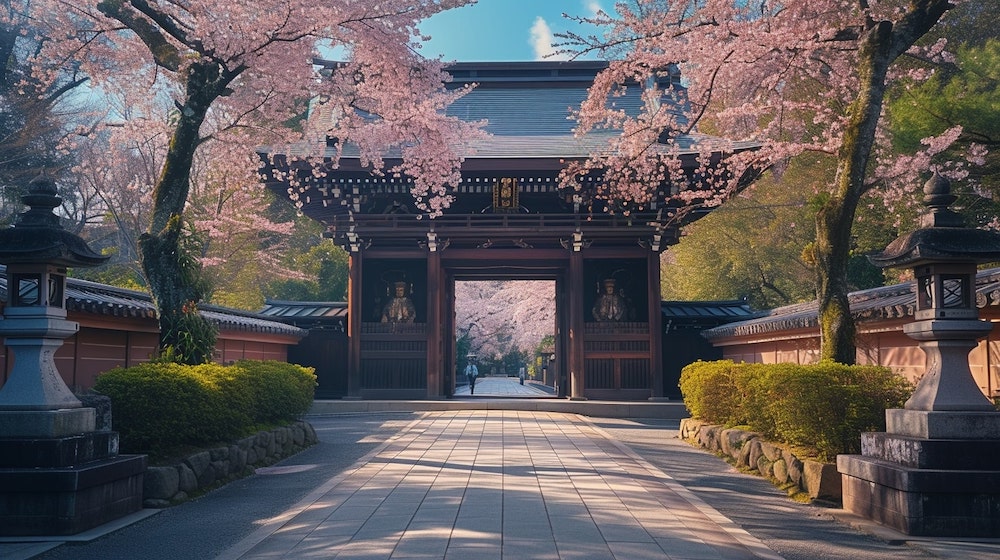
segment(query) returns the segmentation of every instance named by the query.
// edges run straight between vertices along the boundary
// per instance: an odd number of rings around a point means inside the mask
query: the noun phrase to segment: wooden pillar
[[[660,265],[659,254],[654,251],[650,251],[647,257],[648,283],[647,294],[649,323],[650,349],[651,400],[658,400],[665,399],[663,365],[663,341],[662,312],[660,289]]]
[[[361,251],[349,254],[348,309],[348,349],[347,398],[361,398],[361,380],[360,375],[361,353],[362,294],[362,267],[363,259]]]
[[[585,312],[583,308],[583,281],[584,277],[582,249],[578,247],[571,247],[568,282],[569,340],[568,358],[569,396],[572,400],[584,400],[584,330]]]
[[[458,359],[455,336],[456,331],[455,322],[455,280],[453,274],[445,274],[443,270],[444,294],[442,304],[442,318],[441,316],[443,338],[442,342],[444,350],[442,355],[443,365],[443,392],[446,397],[453,397],[456,381]]]
[[[443,385],[443,374],[444,370],[442,356],[443,330],[444,326],[441,320],[442,311],[443,287],[440,252],[433,250],[428,253],[427,264],[427,335],[427,398],[435,398],[443,395],[445,391]]]

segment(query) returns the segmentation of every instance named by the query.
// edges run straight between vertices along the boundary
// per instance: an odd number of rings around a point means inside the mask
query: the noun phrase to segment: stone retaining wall
[[[314,429],[308,422],[300,421],[287,426],[259,432],[227,446],[221,446],[193,454],[175,465],[148,467],[144,477],[143,492],[143,506],[149,508],[162,508],[185,500],[192,494],[247,475],[254,467],[269,465],[315,444],[318,440]]]
[[[799,459],[789,450],[777,444],[764,440],[758,433],[735,429],[728,429],[696,419],[686,418],[681,421],[679,434],[681,438],[705,448],[732,458],[738,466],[744,467],[776,482],[780,485],[792,484],[812,499],[819,499],[842,502],[841,478],[835,464],[806,459]]]

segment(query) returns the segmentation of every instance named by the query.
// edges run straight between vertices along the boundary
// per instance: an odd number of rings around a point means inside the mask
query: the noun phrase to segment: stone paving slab
[[[497,397],[545,397],[552,396],[552,393],[546,391],[529,382],[521,384],[517,377],[496,377],[480,376],[476,382],[475,395]],[[471,396],[469,385],[458,385],[455,389],[455,396]]]
[[[654,402],[650,401],[618,401],[572,400],[553,398],[486,397],[478,395],[438,400],[316,400],[310,409],[309,416],[372,413],[448,411],[491,410],[514,410],[576,414],[598,418],[654,418],[679,420],[690,416],[683,402],[679,401]]]
[[[584,419],[572,414],[497,410],[427,412],[348,471],[316,489],[312,494],[219,557],[223,560],[256,560],[284,558],[391,559],[443,558],[447,560],[464,559],[647,559],[777,559],[781,557],[667,476]]]

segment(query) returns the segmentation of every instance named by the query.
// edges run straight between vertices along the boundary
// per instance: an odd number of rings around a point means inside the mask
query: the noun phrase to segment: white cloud
[[[556,51],[553,46],[553,34],[547,22],[541,16],[537,16],[530,30],[530,43],[533,48],[535,60],[564,60],[568,58],[565,54],[555,55]]]
[[[585,9],[590,16],[596,16],[599,12],[603,10],[601,4],[596,0],[584,0]]]

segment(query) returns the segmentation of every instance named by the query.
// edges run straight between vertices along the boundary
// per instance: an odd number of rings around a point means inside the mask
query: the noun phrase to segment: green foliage
[[[665,254],[661,278],[661,294],[665,299],[686,300],[711,300],[744,299],[755,309],[765,309],[814,299],[816,282],[815,227],[816,214],[831,198],[828,185],[835,173],[832,158],[814,154],[799,156],[783,168],[767,174],[740,196],[728,201],[710,214],[685,228],[685,237]],[[890,215],[882,200],[871,196],[863,199],[864,211],[858,212],[852,232],[850,257],[847,270],[848,290],[859,290],[885,285],[884,273],[869,263],[866,254],[881,250],[900,233],[895,224],[900,223],[900,216]],[[905,216],[902,223],[913,224],[913,216]]]
[[[128,452],[142,452],[160,456],[169,455],[173,450],[187,446],[201,446],[229,441],[252,433],[262,424],[270,424],[293,420],[305,412],[311,403],[316,382],[312,369],[285,363],[242,361],[232,366],[209,364],[187,366],[171,362],[151,362],[128,368],[117,368],[99,376],[94,390],[111,397],[115,430],[120,432],[122,449]]]
[[[996,116],[1000,110],[1000,39],[994,38],[978,43],[961,45],[955,52],[955,64],[937,67],[933,76],[920,85],[907,84],[897,90],[887,107],[895,145],[902,151],[913,150],[921,146],[921,139],[939,134],[952,126],[961,125],[964,131],[954,146],[939,156],[943,160],[959,161],[964,157],[963,152],[973,143],[983,145],[990,151],[985,157],[985,165],[968,167],[971,180],[981,185],[980,195],[985,191],[995,200],[1000,196],[1000,157],[997,153],[1000,143],[1000,119]],[[956,185],[964,212],[979,223],[987,222],[997,214],[996,205],[969,192],[962,192],[961,185]]]
[[[686,405],[693,416],[727,426],[745,425],[769,439],[814,449],[821,459],[831,460],[839,453],[859,453],[861,432],[884,430],[884,411],[889,408],[901,408],[912,391],[912,387],[904,378],[881,366],[850,366],[829,362],[812,365],[782,364],[752,364],[718,361],[693,363],[682,370],[680,385]]]
[[[254,421],[263,424],[274,423],[293,418],[305,413],[311,405],[317,383],[314,369],[279,361],[266,361],[240,360],[232,369],[236,371],[238,380],[250,388],[254,402]]]
[[[160,352],[156,361],[170,361],[191,365],[204,364],[211,360],[214,352],[217,335],[215,327],[199,314],[197,304],[208,296],[212,285],[204,274],[199,259],[206,240],[189,224],[182,224],[176,215],[162,237],[143,235],[144,253],[148,259],[145,265],[148,274],[155,274],[159,282],[153,282],[153,294],[158,308],[160,333]],[[156,259],[148,260],[150,254],[157,254]]]
[[[685,234],[680,243],[665,253],[666,262],[662,268],[661,293],[666,300],[731,300],[744,299],[754,308],[771,308],[814,298],[814,271],[801,257],[803,249],[815,236],[812,213],[807,205],[806,192],[808,185],[822,185],[827,164],[823,162],[813,162],[812,167],[796,162],[780,176],[769,174],[741,196],[728,201],[705,217],[685,228]]]
[[[555,351],[555,335],[545,335],[542,339],[536,346],[533,351],[532,360],[529,368],[529,372],[533,378],[541,378],[543,366],[547,365],[549,354]]]
[[[95,390],[112,398],[114,424],[121,436],[122,448],[134,452],[151,452],[183,445],[196,445],[228,440],[241,436],[251,422],[249,412],[252,402],[249,389],[233,383],[232,375],[222,366],[214,364],[186,366],[175,363],[164,362],[143,364],[129,368],[117,368],[101,375],[95,384]]]
[[[217,332],[214,326],[201,316],[195,304],[189,302],[177,310],[162,310],[159,323],[161,330],[160,336],[162,345],[159,354],[153,359],[158,362],[173,362],[181,364],[195,365],[208,363],[212,358],[217,337]]]
[[[137,291],[148,292],[141,275],[134,267],[132,263],[112,262],[93,268],[76,267],[69,270],[69,276],[80,279]],[[107,250],[103,250],[102,254],[108,254]]]
[[[271,282],[264,289],[264,296],[271,299],[295,301],[345,301],[349,273],[347,253],[329,240],[324,240],[304,253],[293,258],[293,267],[313,278],[308,280],[284,279]]]

